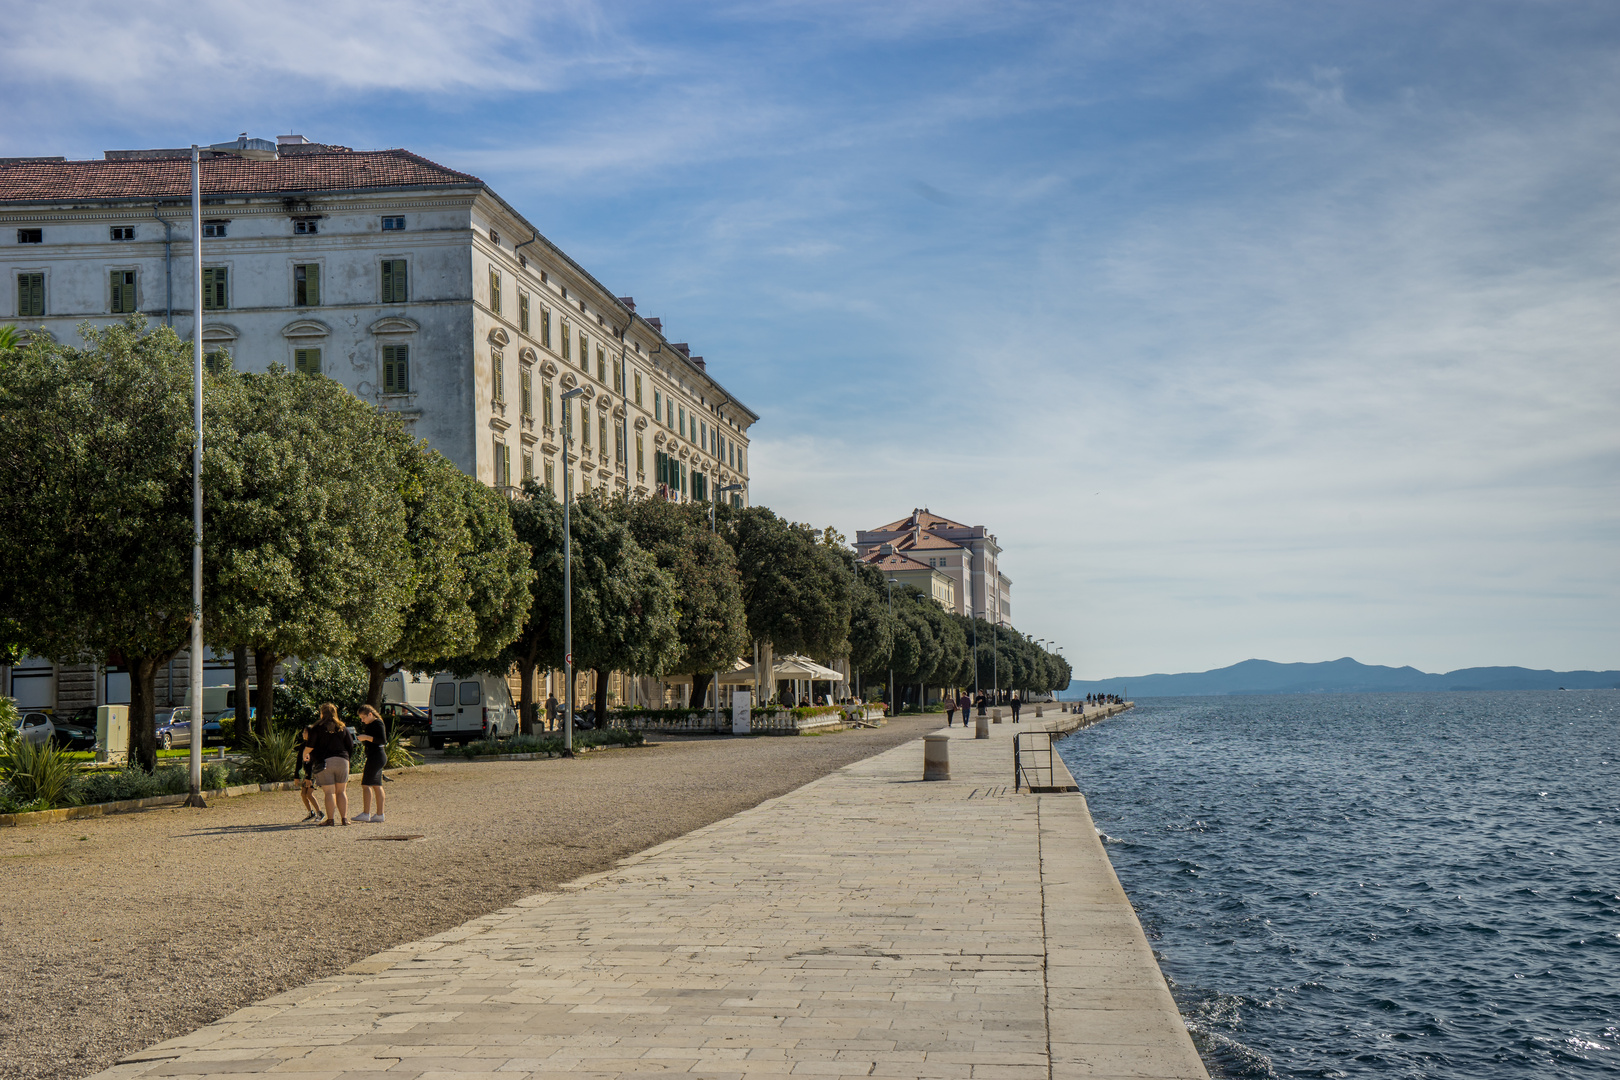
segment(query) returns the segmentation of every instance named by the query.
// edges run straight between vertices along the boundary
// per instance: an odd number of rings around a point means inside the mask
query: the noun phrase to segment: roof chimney
[[[690,352],[689,343],[672,343],[672,348],[680,352],[684,356],[690,356]]]
[[[619,302],[633,313],[635,313],[636,305],[633,297],[618,297]]]
[[[706,364],[702,356],[691,357],[692,363],[706,373]]]
[[[661,333],[663,329],[661,319],[657,317],[651,317],[646,320],[653,328]]]

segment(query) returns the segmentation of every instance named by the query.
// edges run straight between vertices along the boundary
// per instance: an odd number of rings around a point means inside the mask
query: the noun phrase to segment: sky
[[[1357,660],[1441,671],[1486,664],[1620,669],[1620,7],[1610,2],[1030,2],[486,3],[193,3],[0,0],[0,87],[9,103],[0,154],[98,157],[102,151],[292,133],[360,149],[404,147],[482,178],[597,277],[707,359],[709,371],[762,417],[753,430],[753,498],[787,517],[853,534],[926,507],[997,535],[1019,630],[1062,645],[1079,678],[1200,670],[1255,657],[1280,661]]]

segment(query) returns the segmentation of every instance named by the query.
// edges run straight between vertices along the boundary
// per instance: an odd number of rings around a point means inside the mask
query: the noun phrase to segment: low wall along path
[[[98,1077],[227,1076],[508,1079],[526,1076],[614,1077],[633,1073],[682,1072],[711,1079],[806,1075],[1031,1080],[1059,1077],[1206,1077],[1126,896],[1117,883],[1081,796],[1013,794],[1011,787],[1011,733],[1036,726],[1003,724],[986,741],[959,727],[950,730],[951,781],[923,782],[920,739],[844,768],[795,791],[632,857],[612,871],[584,878],[434,937],[380,953],[332,977],[253,1005],[200,1030],[130,1056]],[[1079,719],[1065,713],[1041,721],[1056,727]]]

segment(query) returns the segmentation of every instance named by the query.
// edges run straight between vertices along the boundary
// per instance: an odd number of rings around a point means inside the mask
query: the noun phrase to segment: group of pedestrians
[[[953,726],[955,713],[959,710],[963,717],[963,728],[969,726],[972,711],[976,704],[978,715],[984,716],[991,702],[990,696],[982,691],[975,700],[971,698],[966,691],[962,691],[954,701],[947,699],[947,726]],[[1010,700],[1013,723],[1019,723],[1022,702],[1020,697],[1014,693]]]
[[[335,704],[328,702],[319,706],[319,720],[300,731],[298,738],[298,767],[295,774],[300,786],[300,794],[308,813],[304,820],[326,826],[349,825],[351,821],[377,823],[384,822],[383,769],[386,763],[387,741],[386,728],[377,712],[369,705],[360,706],[358,735],[341,722]],[[363,813],[349,818],[347,789],[351,768],[350,760],[358,742],[364,746],[365,758],[362,777]],[[313,795],[317,785],[324,794],[324,812]]]

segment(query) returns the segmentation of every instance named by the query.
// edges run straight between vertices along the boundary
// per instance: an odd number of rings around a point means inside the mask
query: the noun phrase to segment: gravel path
[[[303,814],[295,791],[216,800],[208,811],[177,808],[0,831],[7,899],[0,922],[0,1076],[22,1080],[74,1080],[100,1070],[134,1049],[189,1031],[264,997],[337,972],[352,961],[394,945],[432,935],[774,797],[841,767],[937,728],[939,717],[902,718],[883,728],[801,738],[666,739],[648,747],[591,753],[571,761],[451,763],[389,783],[387,823],[321,830],[296,824]],[[410,833],[427,839],[405,843],[367,841],[367,837]],[[360,812],[359,787],[352,786],[351,814]]]

